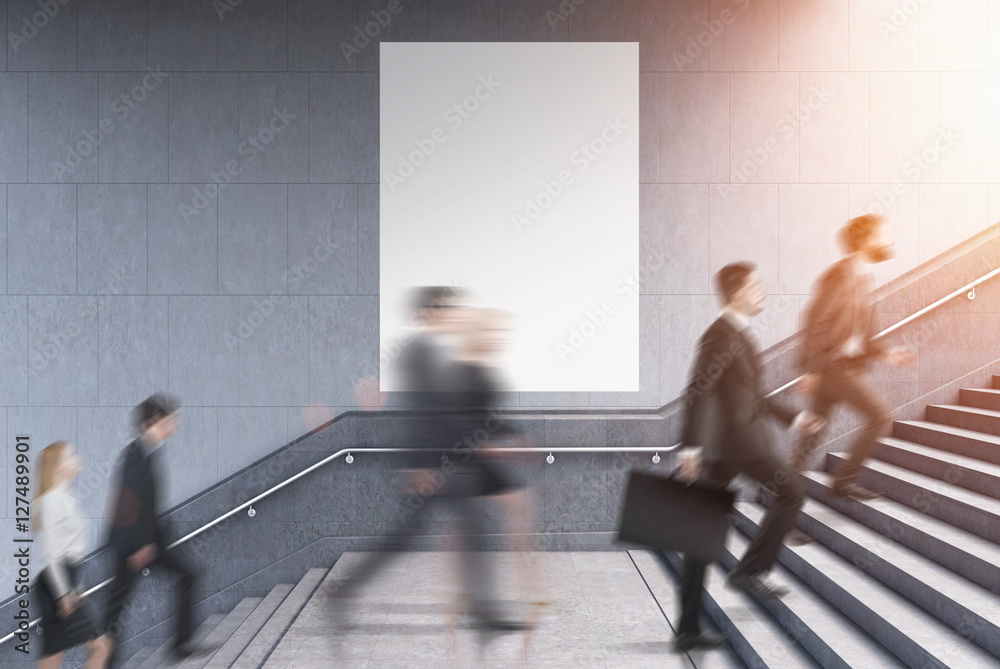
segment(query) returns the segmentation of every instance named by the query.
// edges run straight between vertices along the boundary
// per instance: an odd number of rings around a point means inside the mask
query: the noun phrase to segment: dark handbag
[[[729,516],[736,494],[726,489],[704,487],[697,484],[687,484],[674,478],[631,471],[620,522],[618,540],[640,544],[656,549],[676,550],[708,561],[721,561],[725,554],[725,541],[729,526]]]

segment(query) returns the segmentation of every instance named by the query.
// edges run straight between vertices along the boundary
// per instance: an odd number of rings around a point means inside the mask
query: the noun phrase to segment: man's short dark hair
[[[872,235],[877,226],[885,222],[886,218],[879,214],[864,214],[848,220],[840,232],[840,242],[843,249],[846,253],[853,253],[859,250],[867,239]]]
[[[164,392],[157,392],[146,399],[133,409],[132,414],[133,426],[137,433],[142,433],[146,424],[176,412],[180,407],[180,403],[177,398]]]
[[[454,302],[463,295],[462,289],[455,286],[427,286],[416,289],[411,306],[415,313],[424,310],[435,310],[442,307],[448,307],[453,306]]]
[[[715,284],[718,292],[726,304],[731,302],[735,293],[745,286],[749,278],[750,274],[756,270],[756,266],[752,263],[748,261],[741,261],[728,264],[721,269],[715,276]]]

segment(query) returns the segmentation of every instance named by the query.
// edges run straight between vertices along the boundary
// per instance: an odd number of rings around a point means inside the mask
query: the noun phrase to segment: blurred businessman
[[[781,596],[788,591],[767,581],[766,576],[776,559],[784,537],[794,523],[804,500],[802,478],[773,452],[762,419],[768,415],[803,432],[818,430],[821,420],[806,410],[797,414],[763,396],[759,387],[759,369],[755,342],[747,332],[748,320],[762,311],[767,294],[754,265],[745,261],[724,266],[714,279],[725,308],[701,338],[697,357],[686,392],[680,476],[705,486],[724,487],[741,472],[770,489],[775,495],[758,532],[738,565],[729,573],[728,585],[762,598]],[[720,635],[700,631],[700,615],[707,562],[685,554],[681,585],[682,613],[674,648],[679,651],[719,645],[725,640]]]
[[[832,485],[835,495],[872,500],[879,495],[858,485],[857,480],[862,464],[875,449],[878,438],[887,432],[891,424],[890,413],[872,387],[866,373],[867,362],[874,359],[884,359],[897,366],[908,364],[913,360],[911,354],[902,348],[888,347],[872,337],[871,317],[872,307],[870,265],[893,257],[894,250],[886,219],[881,215],[867,214],[849,220],[839,234],[846,256],[822,273],[818,283],[818,291],[807,312],[801,361],[805,374],[799,385],[799,393],[812,396],[812,410],[825,418],[836,403],[847,402],[866,416],[867,422],[849,449],[848,458],[835,473]],[[818,433],[799,440],[792,465],[800,471],[821,440]]]

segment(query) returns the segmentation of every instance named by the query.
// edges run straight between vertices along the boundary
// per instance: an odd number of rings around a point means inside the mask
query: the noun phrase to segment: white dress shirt
[[[36,513],[41,512],[42,529],[40,535],[42,546],[42,569],[48,569],[53,595],[57,599],[75,589],[65,568],[66,561],[77,565],[86,554],[85,525],[78,511],[76,499],[69,493],[68,482],[56,486],[38,499]]]

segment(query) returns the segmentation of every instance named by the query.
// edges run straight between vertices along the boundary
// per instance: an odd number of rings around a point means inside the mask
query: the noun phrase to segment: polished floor
[[[401,554],[360,593],[347,610],[325,594],[327,588],[321,587],[300,614],[266,664],[266,669],[314,669],[334,667],[347,669],[466,668],[629,668],[692,669],[742,666],[726,648],[701,655],[677,655],[670,653],[671,622],[676,616],[676,596],[666,580],[648,584],[628,551],[608,552],[500,552],[487,554],[496,576],[493,588],[507,618],[523,620],[538,617],[534,631],[509,633],[483,638],[453,614],[460,584],[456,582],[457,552],[418,552]],[[338,561],[324,585],[348,576],[358,554],[347,553]],[[538,608],[535,601],[549,602]]]

